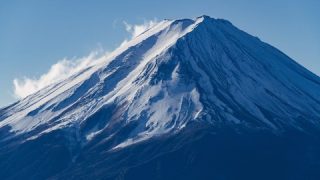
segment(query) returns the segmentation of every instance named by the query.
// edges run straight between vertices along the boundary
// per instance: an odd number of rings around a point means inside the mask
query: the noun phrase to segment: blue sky
[[[15,101],[13,79],[18,78],[38,78],[49,70],[52,65],[65,58],[72,59],[87,56],[93,51],[99,49],[110,51],[116,48],[125,39],[130,37],[130,33],[125,30],[124,20],[130,24],[140,24],[150,20],[159,19],[193,18],[205,14],[215,18],[223,18],[230,21],[239,28],[278,48],[289,56],[315,73],[320,75],[320,0],[307,0],[303,1],[293,0],[271,0],[267,1],[245,0],[240,1],[222,0],[169,0],[153,1],[147,0],[133,1],[118,0],[114,1],[86,0],[33,0],[25,1],[5,0],[0,2],[0,106],[7,105]]]

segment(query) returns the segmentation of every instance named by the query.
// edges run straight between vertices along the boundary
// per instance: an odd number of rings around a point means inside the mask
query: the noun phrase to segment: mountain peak
[[[186,127],[189,123],[205,121],[211,124],[224,124],[267,129],[274,131],[278,131],[284,128],[292,128],[303,129],[306,122],[302,122],[301,117],[309,119],[308,124],[318,124],[320,108],[318,104],[320,100],[319,79],[279,51],[229,24],[221,23],[226,20],[217,20],[204,15],[193,20],[187,19],[171,21],[163,21],[132,40],[112,53],[101,63],[85,70],[55,85],[49,87],[1,111],[0,127],[13,137],[23,135],[29,140],[35,139],[47,133],[66,128],[74,128],[78,135],[79,141],[87,143],[99,136],[113,137],[120,129],[129,127],[133,128],[110,148],[120,148],[164,134],[178,132]],[[299,99],[294,97],[304,97]]]
[[[296,178],[305,179],[310,174],[318,174],[319,151],[319,138],[309,138],[311,133],[319,137],[320,127],[320,79],[275,48],[238,29],[226,20],[214,19],[207,16],[201,16],[195,19],[164,20],[121,46],[109,55],[102,58],[100,63],[95,64],[12,105],[0,110],[0,148],[0,175],[2,179],[22,179],[29,175],[29,179],[151,179],[156,177],[164,179],[260,179],[292,179]],[[287,165],[282,177],[278,176],[283,164]],[[300,164],[307,159],[315,159],[313,163]],[[273,167],[275,174],[270,178],[270,171]],[[286,134],[295,134],[288,141]],[[288,175],[289,166],[294,173]],[[259,178],[253,178],[254,173],[258,174]],[[248,177],[240,178],[245,173]],[[274,148],[279,148],[275,154]],[[300,139],[297,135],[303,134]]]

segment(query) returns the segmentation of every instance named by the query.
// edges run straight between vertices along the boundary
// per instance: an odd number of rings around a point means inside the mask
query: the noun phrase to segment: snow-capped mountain
[[[87,68],[60,82],[47,87],[32,95],[0,110],[0,162],[0,175],[8,179],[18,179],[24,176],[37,179],[47,178],[60,179],[70,178],[127,179],[144,178],[159,175],[158,179],[167,179],[183,177],[183,171],[176,174],[169,171],[163,171],[161,177],[156,170],[148,172],[130,171],[133,167],[147,169],[158,165],[152,164],[153,160],[183,149],[193,142],[201,142],[205,137],[197,135],[206,132],[221,135],[220,131],[224,129],[241,134],[262,132],[279,138],[292,132],[302,134],[306,143],[305,136],[312,134],[312,139],[318,137],[320,128],[320,78],[308,71],[277,49],[238,29],[225,20],[202,16],[195,19],[169,20],[162,21],[120,47],[108,56],[102,57],[100,63]],[[229,179],[227,174],[214,174],[207,164],[201,174],[196,168],[190,178],[195,177]],[[315,153],[314,169],[319,168],[319,153]],[[320,147],[318,141],[310,141],[310,147],[316,149]],[[211,143],[201,143],[210,149],[213,144],[222,140],[225,136]],[[302,168],[298,178],[309,172]],[[22,168],[21,173],[14,173],[17,168]],[[172,157],[189,157],[188,152],[186,156],[178,155]],[[32,172],[40,167],[40,172]],[[130,158],[134,155],[141,159]],[[192,160],[183,164],[187,166]],[[160,142],[164,146],[156,146]],[[153,166],[143,166],[148,163]],[[83,171],[87,168],[93,171]],[[292,176],[282,176],[286,179]],[[171,176],[162,175],[171,173]]]

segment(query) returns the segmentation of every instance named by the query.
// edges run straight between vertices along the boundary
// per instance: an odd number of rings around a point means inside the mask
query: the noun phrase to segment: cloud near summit
[[[101,53],[102,49],[98,51],[93,51],[87,56],[82,58],[76,59],[67,59],[65,58],[52,65],[50,69],[44,74],[39,77],[31,77],[15,78],[13,81],[13,86],[14,96],[19,99],[23,98],[40,90],[52,84],[56,83],[65,79],[89,66],[93,65],[102,59],[99,55],[103,54],[104,56],[108,54],[108,52]],[[159,22],[156,19],[148,21],[146,20],[141,24],[131,24],[125,21],[123,21],[124,26],[126,31],[130,34],[130,39],[126,39],[122,42],[120,46],[122,46],[130,40],[135,37],[136,37]]]
[[[125,26],[126,31],[130,33],[132,37],[133,38],[139,35],[144,32],[158,23],[159,22],[155,19],[153,20],[148,20],[150,21],[145,20],[143,24],[138,24],[134,25],[130,24],[125,21],[123,21],[123,22]]]
[[[128,41],[138,36],[142,33],[154,26],[158,23],[158,20],[156,19],[152,19],[154,20],[143,20],[145,21],[141,24],[131,24],[125,21],[123,21],[124,27],[125,25],[125,30],[131,35],[130,39],[126,39],[122,42],[120,46],[121,46],[125,45]]]
[[[14,90],[14,96],[17,98],[23,98],[33,93],[34,93],[47,86],[58,82],[89,66],[93,65],[99,61],[98,55],[97,51],[91,53],[86,57],[71,60],[65,59],[63,59],[52,65],[48,72],[42,75],[38,78],[32,78],[28,77],[20,78],[16,78],[13,80]]]

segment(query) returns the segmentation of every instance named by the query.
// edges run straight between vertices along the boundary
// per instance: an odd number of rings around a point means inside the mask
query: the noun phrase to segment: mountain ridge
[[[64,88],[66,92],[76,87],[75,91],[82,91],[77,94],[71,91],[71,97],[67,93],[66,99],[61,102],[56,102],[59,104],[51,104],[55,107],[51,108],[53,112],[61,110],[65,107],[69,108],[73,106],[77,99],[89,92],[91,88],[96,86],[96,84],[103,83],[102,86],[110,86],[112,82],[108,83],[109,79],[108,74],[102,76],[107,76],[106,83],[99,73],[103,74],[106,70],[110,72],[111,78],[119,78],[121,75],[127,82],[123,82],[127,84],[123,86],[118,90],[125,89],[122,93],[126,93],[127,89],[132,87],[126,87],[131,84],[128,81],[134,84],[138,81],[140,81],[144,78],[154,78],[149,81],[152,83],[150,87],[154,87],[159,81],[164,81],[172,79],[172,77],[165,77],[168,79],[162,79],[165,73],[157,69],[157,65],[153,64],[153,61],[157,61],[155,63],[161,64],[166,68],[162,68],[162,71],[166,71],[170,70],[170,65],[160,62],[167,57],[160,57],[163,56],[168,56],[170,59],[170,53],[175,53],[171,51],[175,51],[182,52],[188,49],[188,57],[185,56],[174,63],[172,68],[178,68],[179,64],[183,62],[185,65],[191,67],[181,67],[191,71],[195,74],[199,74],[204,77],[207,76],[207,80],[215,76],[215,82],[220,82],[220,87],[229,88],[226,86],[233,86],[237,84],[241,81],[241,79],[233,80],[229,78],[240,77],[244,74],[247,74],[247,78],[257,82],[256,77],[244,72],[252,70],[253,68],[248,66],[259,66],[261,70],[270,68],[277,63],[286,63],[290,65],[296,63],[290,59],[285,58],[284,60],[271,63],[259,62],[261,57],[255,58],[256,54],[249,54],[259,48],[263,51],[268,51],[269,45],[263,43],[259,40],[236,28],[228,21],[225,20],[213,19],[208,16],[200,16],[194,20],[188,19],[169,21],[163,21],[158,24],[165,23],[164,27],[160,27],[155,34],[146,35],[146,38],[142,38],[142,42],[132,43],[138,45],[138,49],[129,43],[128,49],[125,50],[114,56],[115,59],[110,61],[107,65],[102,64],[100,66],[88,68],[89,72],[86,69],[71,77],[71,85],[66,85],[70,88]],[[196,62],[198,57],[193,57],[192,53],[195,48],[201,51],[202,48],[206,51],[202,54],[207,54],[213,60],[199,63],[204,67],[198,68]],[[112,99],[119,96],[119,92],[109,95],[111,94],[107,94],[115,89],[108,87],[101,91],[107,91],[101,96],[111,102],[110,97]],[[298,65],[296,68],[302,69],[299,71],[307,79],[317,84],[320,82],[316,77],[316,76],[309,73],[305,75],[305,70]],[[26,117],[31,117],[31,120],[35,116],[39,114],[39,110],[43,109],[41,106],[46,105],[48,101],[43,104],[39,107],[37,107],[31,111],[27,112]],[[212,65],[215,70],[220,71],[220,74],[214,73],[210,73],[211,69],[209,69],[205,72],[201,69],[204,69],[206,63]],[[247,38],[247,41],[253,42],[260,47],[250,48],[244,40],[238,42],[242,38]],[[84,74],[87,73],[87,79],[81,80],[77,80],[74,84],[73,79]],[[120,66],[125,66],[132,69],[131,75],[120,74],[119,71],[126,73],[127,70]],[[227,66],[232,67],[233,65],[235,69],[240,70],[240,74],[234,70],[230,69],[230,72],[224,70]],[[142,36],[157,27],[154,27],[144,32],[137,37]],[[275,77],[271,72],[271,78],[277,78],[284,75],[282,73]],[[57,95],[52,98],[49,102],[65,92],[61,91]],[[266,119],[266,123],[273,128],[276,127]],[[232,50],[239,52],[236,54],[229,52],[231,48],[228,45],[232,46]],[[203,91],[209,87],[213,88],[212,83],[206,87],[202,87]],[[192,97],[198,96],[199,93],[196,89]],[[238,54],[240,54],[247,57],[237,59]],[[204,41],[209,37],[216,42]],[[148,67],[153,68],[154,74],[148,71]],[[320,100],[315,99],[312,95],[309,98],[315,101],[319,102]],[[219,54],[211,54],[216,51],[213,49],[220,50]],[[184,59],[186,59],[195,61],[184,63]],[[136,80],[130,80],[130,76],[136,76]],[[25,99],[31,98],[34,96],[39,99],[37,95],[31,95]],[[215,91],[216,94],[220,94],[220,97],[224,96],[219,91]],[[124,58],[128,58],[128,62],[121,62]],[[165,36],[164,41],[164,45],[160,36]],[[115,83],[113,88],[118,87],[118,82]],[[210,46],[212,47],[211,53],[208,54],[209,50]],[[158,80],[156,79],[157,73],[160,73]],[[208,57],[200,57],[204,60],[208,59]],[[249,67],[244,67],[247,69],[242,70],[242,66],[247,66]],[[182,46],[182,48],[178,50],[175,49],[180,46]],[[246,86],[240,85],[242,89],[249,84],[244,85]],[[225,58],[225,60],[221,62],[220,58]],[[272,95],[273,90],[267,92]],[[212,94],[212,92],[207,92],[203,94]],[[124,98],[128,101],[128,98],[125,94]],[[103,104],[106,104],[105,100],[101,100]],[[200,109],[200,102],[198,102],[198,109]],[[264,115],[260,115],[260,118],[264,119]],[[229,64],[221,66],[224,62]],[[59,86],[61,82],[53,86]],[[157,57],[163,58],[158,61]],[[234,81],[231,83],[225,80]],[[146,50],[139,51],[144,48],[146,48]],[[220,61],[218,65],[215,61]],[[173,73],[173,69],[168,73]],[[54,92],[58,90],[62,88],[57,88]],[[255,109],[254,105],[249,105]],[[43,117],[50,116],[50,111],[49,114]],[[148,55],[149,51],[153,54]],[[138,52],[137,57],[134,54]],[[192,75],[186,75],[193,78]],[[254,71],[255,75],[259,74]],[[151,42],[151,46],[147,44]],[[202,47],[198,49],[196,46]],[[128,97],[136,95],[132,94]],[[98,92],[102,90],[95,90]],[[43,96],[46,98],[47,94]],[[115,70],[114,74],[111,73]],[[183,33],[180,36],[179,33]],[[249,61],[247,63],[243,61]],[[193,69],[191,68],[196,68],[197,70]],[[64,98],[58,98],[58,100]],[[194,103],[196,100],[192,100]],[[0,123],[4,124],[6,123],[0,122]],[[138,55],[139,53],[143,56]],[[45,89],[41,91],[46,91]],[[161,47],[159,51],[159,47]],[[108,59],[112,59],[112,57]],[[251,61],[247,60],[251,59]]]
[[[90,177],[112,179],[116,177],[123,179],[135,179],[127,174],[136,174],[129,169],[135,169],[139,172],[146,168],[151,168],[150,174],[146,173],[144,177],[162,176],[154,167],[159,163],[160,169],[167,173],[171,180],[184,175],[173,172],[160,164],[176,164],[169,159],[180,158],[176,163],[184,162],[184,158],[189,159],[179,170],[187,174],[191,173],[190,179],[195,178],[201,173],[201,168],[207,169],[205,175],[214,178],[230,177],[228,173],[212,175],[211,170],[217,169],[222,161],[217,154],[224,158],[242,156],[250,159],[250,153],[262,153],[253,157],[268,162],[268,152],[281,160],[270,159],[270,164],[279,162],[290,169],[297,168],[303,159],[293,159],[300,152],[305,157],[309,155],[314,157],[313,164],[306,164],[309,170],[302,168],[299,172],[303,175],[319,168],[316,164],[320,162],[318,137],[320,129],[320,78],[297,63],[279,50],[235,27],[228,21],[202,16],[195,19],[167,20],[160,22],[120,47],[108,56],[101,57],[99,63],[87,68],[60,82],[45,88],[8,107],[0,109],[0,144],[4,145],[0,150],[0,166],[12,170],[0,172],[5,177],[23,177],[24,172],[32,177],[60,179],[70,177]],[[242,175],[237,170],[240,162],[229,159],[228,163],[233,167],[230,171]],[[17,167],[25,167],[24,171],[16,175],[10,174]],[[282,159],[283,152],[289,152],[290,160],[296,162],[291,165],[286,158]],[[43,172],[32,175],[32,168],[43,168]],[[191,169],[185,170],[184,165],[190,169],[193,165],[199,168],[193,175]],[[45,169],[57,157],[57,166]],[[234,146],[239,150],[238,155],[229,150]],[[252,159],[249,167],[255,169],[256,161]],[[24,153],[31,154],[32,159],[25,160]],[[206,163],[202,151],[211,161]],[[282,172],[283,177],[295,177]],[[49,155],[37,155],[42,151]],[[30,163],[30,168],[25,166],[26,161]],[[17,160],[17,166],[14,165],[12,159]],[[200,164],[193,163],[197,158]],[[213,159],[219,159],[216,165]],[[142,165],[151,163],[150,167]],[[87,167],[88,171],[80,172]],[[256,172],[264,172],[261,168]],[[225,149],[228,153],[223,155]]]

